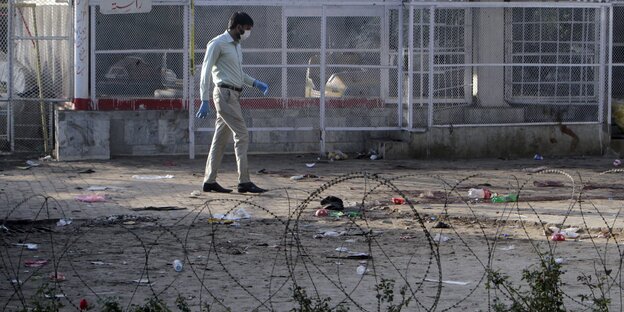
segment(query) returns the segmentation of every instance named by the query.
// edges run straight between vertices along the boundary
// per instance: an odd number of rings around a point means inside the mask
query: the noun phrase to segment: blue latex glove
[[[253,84],[253,86],[260,90],[264,95],[267,95],[269,90],[269,86],[265,83],[259,80],[255,80]]]
[[[209,101],[203,101],[202,100],[201,105],[195,116],[202,119],[206,118],[208,114],[210,111],[210,105]]]

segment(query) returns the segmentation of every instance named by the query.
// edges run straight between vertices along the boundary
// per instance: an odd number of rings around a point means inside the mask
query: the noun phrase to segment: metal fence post
[[[434,62],[435,42],[434,38],[435,34],[435,6],[431,6],[429,10],[430,14],[429,19],[429,50],[428,61],[429,65],[428,94],[428,116],[427,127],[430,128],[433,126],[433,111],[434,89]]]
[[[408,112],[408,128],[412,130],[414,126],[413,121],[413,79],[414,57],[413,55],[414,51],[414,6],[410,5],[409,10],[409,16],[408,43],[408,84],[407,88],[408,96],[408,106],[407,104]]]
[[[325,125],[326,121],[325,110],[325,99],[326,69],[326,25],[327,21],[326,14],[326,6],[322,4],[321,19],[321,44],[320,67],[320,84],[319,88],[320,92],[320,101],[319,105],[320,110],[319,114],[320,120],[320,151],[321,155],[324,155],[326,151],[326,136]]]
[[[403,5],[398,6],[398,37],[397,70],[397,105],[398,127],[401,128],[403,127],[403,69],[404,57],[405,57],[403,45]]]

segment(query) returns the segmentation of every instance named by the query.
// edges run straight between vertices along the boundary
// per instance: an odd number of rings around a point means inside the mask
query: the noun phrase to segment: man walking
[[[242,71],[242,54],[240,42],[249,37],[253,24],[252,18],[244,12],[236,12],[229,18],[228,28],[224,33],[212,39],[207,45],[207,50],[203,62],[200,81],[201,105],[195,117],[206,118],[210,109],[209,97],[211,78],[214,82],[213,98],[216,114],[215,131],[207,161],[203,186],[203,192],[213,192],[229,193],[233,190],[224,188],[216,182],[217,175],[223,156],[226,144],[233,132],[234,148],[237,162],[238,176],[238,185],[237,189],[239,193],[262,193],[266,191],[250,181],[247,156],[249,137],[247,128],[241,112],[240,97],[243,85],[252,86],[257,88],[266,95],[268,91],[268,85],[251,77]]]

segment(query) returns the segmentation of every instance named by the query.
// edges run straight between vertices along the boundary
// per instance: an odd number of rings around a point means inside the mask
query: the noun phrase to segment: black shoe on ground
[[[238,192],[241,193],[248,193],[246,192],[253,193],[263,193],[268,191],[257,186],[252,182],[245,182],[247,183],[242,183],[238,184]]]
[[[217,183],[218,182],[215,182],[211,183],[204,183],[203,186],[203,191],[206,192],[211,192],[225,193],[229,193],[233,191],[232,189],[228,189],[224,188]]]

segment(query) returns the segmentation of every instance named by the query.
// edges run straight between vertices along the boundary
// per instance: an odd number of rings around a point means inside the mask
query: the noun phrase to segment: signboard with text
[[[151,11],[152,5],[152,0],[100,0],[100,12],[103,14],[118,14],[141,13],[146,13]]]

